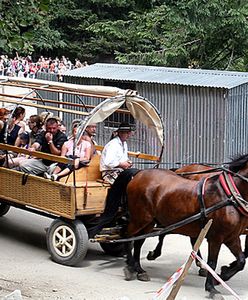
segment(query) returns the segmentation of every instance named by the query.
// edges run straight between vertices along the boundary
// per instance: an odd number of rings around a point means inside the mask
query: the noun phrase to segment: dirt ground
[[[191,251],[188,237],[176,235],[168,236],[165,240],[162,257],[152,262],[146,260],[146,254],[156,246],[157,238],[148,239],[143,247],[142,256],[142,264],[151,277],[151,282],[129,281],[124,281],[123,269],[125,262],[123,258],[115,258],[105,254],[99,244],[90,243],[87,255],[79,267],[68,267],[52,262],[46,248],[45,233],[45,228],[49,226],[51,220],[47,218],[17,209],[11,208],[10,212],[0,219],[0,250],[1,254],[0,267],[0,299],[17,289],[21,290],[22,298],[27,299],[99,300],[151,300],[156,291],[163,286],[167,280],[187,259]],[[207,299],[208,295],[204,290],[204,278],[199,277],[197,267],[193,264],[176,299],[181,300],[192,300]],[[248,300],[248,270],[246,265],[245,269],[228,282],[229,286],[234,289],[242,300]],[[233,261],[233,257],[224,246],[221,251],[221,255],[218,266],[218,271],[221,265],[226,265]],[[225,300],[235,299],[229,292],[222,287],[218,287]],[[202,246],[202,252],[206,254],[206,242]]]

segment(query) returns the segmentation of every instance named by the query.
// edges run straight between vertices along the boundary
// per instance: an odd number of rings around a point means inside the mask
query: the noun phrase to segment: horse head
[[[233,158],[232,161],[229,165],[229,169],[233,175],[235,183],[238,189],[238,190],[244,199],[244,200],[248,201],[248,154],[243,154],[245,155],[240,155]]]

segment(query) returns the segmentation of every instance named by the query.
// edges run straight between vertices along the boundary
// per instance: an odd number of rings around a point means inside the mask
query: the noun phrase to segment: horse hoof
[[[208,273],[206,269],[200,268],[198,272],[198,275],[201,277],[207,277],[207,273]]]
[[[211,299],[216,300],[225,300],[225,299],[221,294],[217,294],[215,293],[213,294]],[[211,298],[211,293],[210,296]]]
[[[124,271],[125,279],[126,281],[130,281],[135,279],[135,275],[134,270],[133,272],[130,268],[126,266],[123,270]]]
[[[137,275],[137,279],[141,281],[146,281],[144,282],[150,281],[150,278],[146,272],[142,272],[144,273],[138,273]]]
[[[149,251],[148,255],[147,256],[147,260],[151,260],[149,261],[154,260],[155,260],[154,253],[154,251]]]

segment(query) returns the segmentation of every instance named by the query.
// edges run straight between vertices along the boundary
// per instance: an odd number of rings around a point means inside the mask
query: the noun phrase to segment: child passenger
[[[73,151],[74,143],[77,131],[78,123],[74,123],[72,131],[72,135],[67,142],[64,143],[61,150],[61,156],[65,156],[66,157],[75,159],[74,164],[74,166],[69,164],[58,163],[53,172],[51,175],[48,172],[44,173],[44,177],[47,179],[52,179],[50,180],[56,181],[60,179],[62,177],[67,175],[75,169],[79,169],[81,167],[85,166],[85,163],[89,162],[91,153],[91,146],[90,142],[86,141],[82,138],[80,139],[79,143],[75,147],[75,151],[73,155]]]
[[[8,155],[8,160],[5,159],[4,166],[10,168],[14,168],[19,167],[20,162],[27,159],[28,158],[27,155],[20,153],[19,153],[16,157],[14,153],[12,154],[13,153],[9,154]],[[26,149],[30,148],[29,147],[29,133],[25,131],[21,133],[20,133],[18,137],[20,141],[20,143],[19,147]]]

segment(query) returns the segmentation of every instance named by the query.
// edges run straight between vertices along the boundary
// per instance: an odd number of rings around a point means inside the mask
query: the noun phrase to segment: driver
[[[108,183],[113,184],[115,180],[122,171],[128,169],[132,167],[132,163],[128,157],[128,152],[127,141],[130,137],[132,133],[132,128],[130,124],[126,123],[121,123],[117,130],[117,135],[105,145],[104,149],[103,149],[100,161],[100,170],[102,174],[102,178]]]

